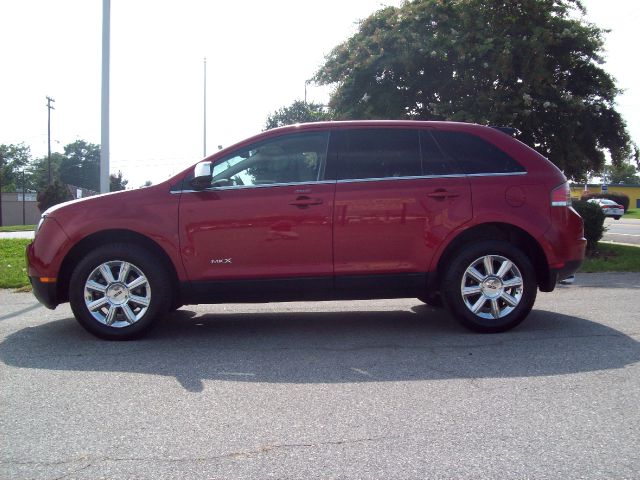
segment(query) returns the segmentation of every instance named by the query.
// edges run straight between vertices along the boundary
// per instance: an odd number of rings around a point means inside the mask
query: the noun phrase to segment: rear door
[[[383,280],[381,276],[392,275],[400,284],[406,280],[424,282],[424,276],[414,275],[427,272],[436,249],[452,231],[472,217],[470,189],[466,177],[458,172],[454,164],[443,156],[428,131],[402,128],[367,128],[340,131],[336,140],[338,153],[334,166],[338,180],[336,188],[334,223],[334,262],[337,287],[348,287],[352,276],[359,276],[355,283],[366,286],[368,276],[373,285]]]

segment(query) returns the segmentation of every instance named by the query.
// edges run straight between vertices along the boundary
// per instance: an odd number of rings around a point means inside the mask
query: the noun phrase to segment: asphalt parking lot
[[[605,219],[605,224],[606,230],[603,236],[603,240],[616,243],[625,243],[637,245],[640,245],[640,219],[624,218],[617,220],[609,217]]]
[[[31,295],[0,291],[0,478],[22,479],[103,478],[403,478],[638,478],[640,470],[640,315],[639,310],[640,274],[582,274],[572,286],[563,286],[551,294],[540,294],[532,315],[514,331],[496,335],[469,334],[445,313],[412,299],[360,302],[334,302],[186,307],[167,317],[144,341],[107,343],[91,337],[77,325],[66,305],[52,312],[38,306]]]

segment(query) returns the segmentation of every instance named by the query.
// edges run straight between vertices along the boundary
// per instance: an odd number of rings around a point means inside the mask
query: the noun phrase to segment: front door
[[[327,131],[284,135],[243,148],[216,161],[213,166],[211,187],[201,192],[182,192],[180,206],[180,236],[182,259],[191,282],[238,281],[256,279],[282,279],[294,277],[323,278],[330,284],[333,271],[332,260],[332,210],[335,182],[322,182],[328,139]]]

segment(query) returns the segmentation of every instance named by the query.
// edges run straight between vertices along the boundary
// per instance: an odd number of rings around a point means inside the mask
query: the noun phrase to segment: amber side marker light
[[[57,278],[53,277],[40,277],[39,279],[41,283],[55,283],[57,280]]]

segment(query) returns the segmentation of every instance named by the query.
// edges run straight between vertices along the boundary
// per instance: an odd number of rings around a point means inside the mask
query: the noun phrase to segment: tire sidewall
[[[100,246],[84,257],[77,265],[73,272],[70,280],[69,297],[72,310],[79,323],[91,333],[103,339],[116,340],[124,340],[138,338],[148,331],[153,325],[157,317],[167,312],[171,301],[171,290],[169,286],[167,273],[162,266],[162,262],[154,255],[136,245],[126,244],[114,244]],[[141,270],[147,279],[151,290],[151,299],[147,310],[143,317],[130,326],[122,327],[113,327],[101,323],[92,316],[85,304],[84,295],[85,284],[90,274],[100,265],[106,262],[119,260],[129,262]]]
[[[445,275],[442,290],[442,295],[445,305],[452,315],[465,326],[477,332],[486,333],[497,333],[511,329],[523,321],[532,309],[537,293],[537,284],[534,269],[528,257],[519,248],[505,241],[489,240],[480,242],[474,245],[468,245],[459,252],[452,262]],[[497,255],[505,257],[515,264],[520,271],[523,279],[523,295],[517,307],[506,316],[498,319],[486,319],[476,315],[467,308],[461,295],[461,282],[465,271],[476,259],[488,255]]]

